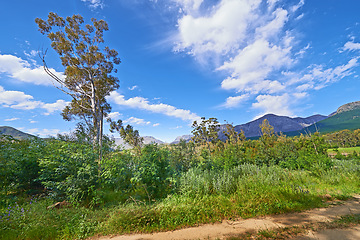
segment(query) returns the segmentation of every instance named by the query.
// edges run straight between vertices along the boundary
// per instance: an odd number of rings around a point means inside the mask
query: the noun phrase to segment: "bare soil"
[[[332,202],[329,207],[313,209],[302,212],[274,215],[247,219],[238,219],[234,221],[225,220],[221,223],[211,224],[205,224],[200,226],[172,231],[149,234],[140,234],[111,236],[104,236],[95,239],[104,240],[178,240],[209,239],[223,239],[243,233],[264,230],[270,230],[275,228],[297,226],[308,224],[333,221],[344,215],[355,214],[360,214],[360,194],[347,201],[342,201]],[[360,226],[347,229],[327,229],[316,232],[310,231],[303,236],[294,238],[298,240],[306,240],[311,239],[326,240],[337,239],[345,240],[360,239]]]

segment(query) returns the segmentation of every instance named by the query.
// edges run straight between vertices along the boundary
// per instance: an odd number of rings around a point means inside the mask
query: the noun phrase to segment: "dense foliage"
[[[160,146],[152,144],[128,150],[116,150],[109,140],[104,141],[103,152],[103,163],[100,170],[96,161],[97,153],[90,141],[85,141],[78,132],[73,137],[67,136],[44,140],[39,139],[17,140],[10,137],[1,137],[0,142],[0,176],[1,180],[0,219],[0,238],[6,235],[10,239],[25,239],[84,238],[97,232],[105,234],[170,229],[240,216],[245,217],[298,210],[320,206],[322,194],[331,193],[333,197],[342,198],[360,190],[360,162],[356,153],[344,159],[339,160],[328,158],[327,150],[332,147],[357,145],[359,131],[345,131],[324,135],[315,134],[290,138],[283,135],[275,135],[271,126],[265,122],[261,125],[262,135],[258,140],[248,140],[228,126],[226,132],[227,140],[224,142],[213,139],[207,141],[189,142],[181,141],[177,144]],[[44,210],[52,203],[63,200],[72,204],[71,208]],[[50,227],[39,235],[34,234],[46,222],[51,222]],[[58,221],[65,225],[60,228]],[[12,238],[20,231],[20,235]],[[44,215],[38,215],[41,210]]]

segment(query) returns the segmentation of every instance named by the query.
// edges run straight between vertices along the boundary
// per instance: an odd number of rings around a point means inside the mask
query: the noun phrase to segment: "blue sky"
[[[305,117],[315,114],[330,114],[343,104],[359,100],[360,22],[360,1],[348,0],[186,0],[41,0],[25,1],[15,0],[2,2],[0,10],[0,125],[11,126],[42,137],[72,131],[76,122],[65,122],[60,114],[63,107],[70,101],[69,97],[53,87],[50,78],[43,72],[38,54],[39,49],[50,48],[50,41],[38,31],[34,19],[38,17],[46,19],[49,12],[55,12],[64,17],[80,13],[88,23],[91,18],[103,19],[108,22],[110,30],[105,33],[105,45],[117,50],[122,61],[116,75],[120,80],[120,88],[107,98],[112,107],[112,119],[120,119],[138,129],[143,136],[150,135],[169,143],[177,136],[191,133],[191,122],[202,117],[215,117],[222,123],[242,124],[268,113],[281,115]],[[47,58],[48,66],[60,75],[64,70],[55,52],[50,49]]]

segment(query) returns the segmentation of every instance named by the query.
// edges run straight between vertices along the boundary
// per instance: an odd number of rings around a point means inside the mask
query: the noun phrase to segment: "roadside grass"
[[[289,170],[276,166],[270,166],[242,165],[230,170],[218,171],[193,169],[183,175],[179,182],[177,193],[170,195],[166,198],[152,202],[130,200],[125,203],[103,204],[96,208],[75,207],[59,209],[47,209],[53,202],[49,199],[41,198],[15,203],[16,199],[6,202],[0,208],[0,239],[84,239],[96,235],[118,234],[161,231],[172,230],[207,223],[219,222],[225,219],[248,218],[263,215],[284,213],[325,206],[325,194],[332,199],[345,199],[360,191],[360,168],[357,162],[349,160],[343,161],[334,161],[334,167],[325,171],[319,170],[315,172],[296,170]]]

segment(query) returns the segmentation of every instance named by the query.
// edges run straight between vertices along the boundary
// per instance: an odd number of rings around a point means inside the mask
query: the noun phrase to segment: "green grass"
[[[183,176],[183,180],[179,182],[179,192],[168,196],[167,198],[150,203],[129,200],[125,203],[119,204],[112,203],[92,209],[81,207],[48,210],[47,207],[53,203],[50,199],[27,200],[20,204],[15,203],[16,199],[4,201],[0,210],[0,239],[83,239],[95,235],[118,234],[172,230],[204,223],[219,222],[224,219],[247,218],[263,215],[274,214],[297,211],[324,206],[324,200],[321,196],[329,193],[333,199],[345,199],[360,191],[360,167],[357,162],[349,160],[343,161],[334,161],[335,166],[331,169],[317,174],[307,171],[291,171],[276,166],[266,167],[260,167],[253,165],[243,165],[228,171],[202,171],[194,169]]]
[[[335,154],[337,153],[336,150],[340,152],[340,153],[344,153],[351,154],[355,151],[355,152],[360,153],[360,147],[349,147],[347,148],[342,148],[332,149],[328,149],[327,152],[329,154]]]

